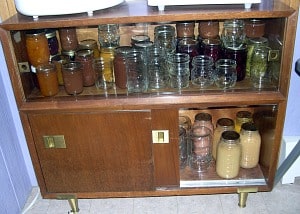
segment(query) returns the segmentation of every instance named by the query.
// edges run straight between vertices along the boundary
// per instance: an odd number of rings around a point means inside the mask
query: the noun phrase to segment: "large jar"
[[[26,48],[28,56],[29,61],[32,66],[36,67],[39,65],[44,64],[49,62],[50,58],[50,54],[47,37],[46,39],[44,30],[34,30],[26,32]]]
[[[126,64],[126,54],[133,48],[130,46],[120,46],[114,49],[114,55],[113,64],[114,68],[115,82],[116,86],[122,89],[128,88],[127,87],[127,83]]]
[[[218,143],[220,142],[221,136],[224,131],[233,131],[234,129],[234,121],[232,119],[228,118],[221,118],[217,120],[216,127],[214,131],[213,140],[213,147],[212,154],[214,159],[216,159],[217,155],[217,151]]]
[[[88,49],[84,49],[86,50],[80,50],[76,52],[75,60],[80,62],[82,64],[83,68],[83,85],[86,86],[91,86],[95,84],[96,75],[94,70],[93,67],[93,51]]]
[[[71,27],[69,28],[60,28],[59,31],[59,36],[62,50],[65,51],[74,51],[76,50],[78,46],[78,42],[76,28]]]
[[[212,116],[208,113],[203,112],[199,113],[195,115],[193,127],[202,126],[204,126],[208,128],[211,131],[212,135],[214,131],[214,127],[212,121]]]
[[[56,72],[55,65],[51,63],[46,63],[48,64],[43,64],[36,67],[38,81],[40,88],[41,94],[44,96],[53,96],[57,94],[59,90],[58,85],[57,70]]]
[[[188,54],[184,53],[175,53],[171,54],[167,57],[168,61],[170,84],[171,88],[176,88],[180,89],[183,88],[187,88],[189,85],[190,72],[189,65],[190,57]]]
[[[46,29],[45,31],[45,35],[48,41],[48,44],[51,57],[52,56],[57,55],[59,50],[59,45],[58,40],[56,36],[56,30],[54,29]]]
[[[187,148],[187,130],[182,127],[180,127],[179,130],[179,157],[180,167],[181,169],[185,167],[187,163],[187,155],[188,157]]]
[[[216,169],[216,173],[222,178],[229,179],[237,177],[239,173],[240,165],[241,150],[240,139],[240,134],[234,131],[226,131],[222,133],[222,136],[217,149]]]
[[[240,132],[242,124],[247,122],[251,122],[252,120],[252,113],[248,111],[239,111],[236,113],[235,126],[235,131]]]
[[[257,166],[259,160],[260,152],[261,141],[261,137],[257,128],[253,123],[244,123],[242,126],[240,134],[240,140],[242,149],[240,166],[243,168],[253,168]]]

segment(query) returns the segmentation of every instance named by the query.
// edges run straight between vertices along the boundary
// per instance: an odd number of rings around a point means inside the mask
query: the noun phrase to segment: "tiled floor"
[[[89,200],[85,199],[78,199],[80,214],[164,214],[200,214],[204,213],[209,214],[248,214],[300,214],[300,178],[297,178],[294,184],[277,184],[272,192],[251,193],[248,195],[247,206],[243,208],[238,207],[238,194],[201,195],[193,196],[158,197],[109,199],[93,199]],[[70,209],[68,202],[64,200],[54,200],[42,199],[40,195],[39,195],[36,201],[26,214],[67,214]],[[38,188],[34,188],[29,198],[25,208],[33,201],[34,197],[38,191]]]

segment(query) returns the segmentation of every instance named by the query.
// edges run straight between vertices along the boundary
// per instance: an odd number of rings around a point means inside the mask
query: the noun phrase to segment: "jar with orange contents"
[[[32,66],[36,67],[39,65],[44,64],[49,62],[50,57],[50,53],[48,43],[48,41],[45,35],[45,31],[43,30],[31,30],[26,32],[26,48],[28,56],[29,61]]]
[[[103,77],[104,81],[108,83],[112,83],[115,82],[114,79],[113,65],[114,55],[114,48],[102,48],[101,51],[100,55],[103,60],[104,64]]]
[[[48,64],[43,64],[36,67],[38,81],[40,88],[41,94],[44,96],[53,96],[57,94],[59,90],[58,86],[58,82],[57,73],[55,66],[53,63],[46,63]]]

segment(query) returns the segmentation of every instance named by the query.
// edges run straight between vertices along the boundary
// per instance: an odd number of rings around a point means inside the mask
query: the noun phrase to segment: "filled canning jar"
[[[69,62],[67,63],[62,65],[62,71],[64,83],[65,90],[68,94],[73,95],[77,95],[83,92],[83,82],[82,67],[80,62]]]
[[[81,63],[83,67],[83,85],[86,86],[91,86],[95,84],[96,75],[94,70],[93,67],[93,51],[88,49],[83,49],[85,50],[80,50],[76,52],[75,60],[81,62]]]
[[[47,64],[43,64],[36,67],[37,77],[40,88],[41,94],[44,96],[53,96],[57,94],[59,90],[58,85],[58,83],[57,72],[54,64],[50,63],[45,63]]]
[[[59,30],[59,34],[61,46],[62,50],[67,51],[76,50],[78,46],[78,41],[77,37],[76,28],[70,27],[68,28],[60,28]]]

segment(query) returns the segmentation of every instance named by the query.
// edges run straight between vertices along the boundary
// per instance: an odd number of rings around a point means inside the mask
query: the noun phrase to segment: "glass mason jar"
[[[251,123],[244,123],[241,128],[240,136],[241,148],[242,146],[241,155],[241,159],[240,166],[243,168],[252,168],[256,167],[259,161],[260,151],[261,141],[261,137],[257,127],[253,123],[249,122]]]
[[[74,51],[76,50],[78,46],[78,42],[76,28],[71,27],[69,28],[59,28],[59,36],[62,50],[65,51]]]
[[[41,94],[44,96],[53,96],[57,94],[59,90],[58,85],[57,70],[56,72],[55,65],[51,63],[45,63],[47,64],[38,65],[36,68],[37,77],[40,88]]]
[[[233,131],[226,131],[222,133],[220,141],[217,148],[216,169],[216,174],[222,178],[229,179],[237,177],[239,173],[240,167],[241,148],[240,141],[240,136],[237,132]]]
[[[214,131],[214,127],[212,121],[212,116],[208,113],[201,112],[201,113],[196,114],[194,120],[193,127],[204,126],[208,128],[211,132],[212,135]]]
[[[27,31],[26,34],[26,48],[28,56],[28,59],[31,65],[35,67],[39,65],[48,63],[50,59],[50,54],[47,37],[46,39],[44,30],[33,30],[31,31]]]
[[[176,51],[176,42],[175,31],[175,27],[174,27],[170,25],[159,25],[154,28],[154,45],[162,50],[162,52],[166,54],[167,55],[171,53],[175,53]]]
[[[147,91],[148,87],[148,75],[147,73],[145,60],[144,53],[141,51],[133,50],[129,52],[128,52],[126,56],[126,63],[127,83],[127,89],[128,93],[142,93]]]
[[[198,25],[198,30],[199,36],[203,39],[211,39],[218,38],[219,34],[219,22],[217,21],[200,21]]]
[[[174,53],[167,56],[169,71],[168,69],[170,85],[173,88],[187,88],[189,85],[189,81],[190,73],[189,64],[190,58],[188,54],[184,53]]]
[[[51,62],[55,64],[57,72],[58,80],[59,85],[64,85],[62,74],[62,64],[64,64],[70,61],[69,57],[65,55],[56,55],[51,58]]]
[[[209,56],[213,58],[213,62],[216,62],[218,60],[222,57],[222,50],[221,43],[220,39],[204,39],[202,42],[201,48],[204,55]]]
[[[239,111],[236,113],[235,126],[235,130],[236,132],[240,132],[241,130],[242,123],[243,124],[248,122],[252,122],[252,113],[248,111]]]
[[[187,132],[184,128],[180,127],[179,130],[179,157],[180,169],[182,169],[186,166],[188,158],[186,157],[188,156],[187,149]]]
[[[95,84],[96,88],[100,89],[104,89],[105,90],[113,88],[114,84],[115,83],[110,82],[106,82],[105,79],[104,73],[106,69],[107,64],[105,63],[103,58],[101,57],[99,58],[97,58],[93,59],[93,68],[96,76],[95,80]]]
[[[70,94],[71,95],[77,95],[83,92],[83,81],[82,66],[80,62],[69,62],[62,65],[62,71],[64,83],[64,85],[66,93]]]
[[[126,54],[133,48],[130,46],[120,46],[116,48],[115,47],[114,52],[113,66],[114,68],[115,82],[116,86],[122,89],[126,89],[127,87],[127,83],[126,64]]]
[[[210,163],[212,159],[212,135],[210,129],[204,126],[196,126],[198,127],[193,127],[190,134],[191,152],[189,159],[189,166],[190,166],[192,170],[194,170],[198,172],[204,172],[208,170]]]
[[[212,154],[214,159],[218,158],[217,157],[217,151],[218,143],[220,142],[221,136],[224,131],[233,131],[234,129],[234,121],[232,119],[228,118],[221,118],[217,120],[216,127],[214,131],[213,138],[213,145]]]
[[[223,31],[221,35],[221,39],[224,47],[227,48],[238,48],[242,46],[245,42],[245,38],[246,38],[244,22],[243,20],[233,19],[231,20],[225,20],[223,26]]]
[[[76,51],[75,60],[81,63],[81,64],[83,68],[83,85],[86,86],[91,86],[95,84],[96,75],[94,70],[93,67],[93,51],[88,49],[83,49],[85,50],[80,50]]]
[[[210,86],[214,83],[214,72],[213,65],[214,67],[213,59],[212,57],[203,55],[198,55],[193,58],[192,63],[193,67],[191,71],[191,78],[192,84],[201,88],[206,88]]]
[[[226,90],[227,89],[229,89],[235,86],[237,78],[236,63],[236,61],[231,59],[219,59],[215,64],[215,78],[214,76],[215,84],[216,84],[218,88]]]
[[[50,56],[53,56],[58,54],[59,49],[59,45],[58,40],[56,36],[56,30],[54,29],[46,29],[45,31],[45,35],[47,39],[50,53]]]
[[[251,64],[252,56],[253,58],[254,49],[266,46],[270,45],[269,44],[269,42],[267,38],[263,37],[258,37],[260,38],[249,38],[247,41],[247,54],[246,71],[246,76],[249,77],[250,77],[250,72]]]
[[[166,88],[168,85],[168,75],[165,60],[165,56],[162,54],[160,49],[156,47],[154,47],[149,49],[147,56],[147,68],[149,84],[148,88],[151,89],[159,89]]]
[[[180,127],[184,128],[188,133],[190,130],[192,125],[191,120],[188,116],[184,115],[180,115],[179,118],[179,127]]]
[[[176,22],[176,26],[177,38],[192,38],[192,40],[195,36],[194,34],[195,22]]]
[[[100,44],[100,48],[114,48],[119,46],[120,44],[120,38],[119,25],[117,24],[102,24],[98,26],[98,39]]]
[[[83,40],[79,42],[78,46],[78,50],[86,49],[93,50],[93,54],[94,58],[99,58],[100,56],[100,52],[98,46],[97,41],[93,39],[85,39],[87,40]]]
[[[180,40],[177,45],[177,52],[181,53],[185,53],[189,54],[190,58],[190,62],[189,67],[190,65],[190,71],[192,68],[192,62],[194,57],[199,55],[199,48],[198,41],[192,38],[184,38]]]
[[[245,45],[243,45],[238,48],[224,48],[224,50],[223,57],[226,58],[235,60],[236,62],[237,81],[241,81],[245,78],[246,74],[246,70],[247,54],[247,46]]]
[[[104,67],[103,76],[104,80],[106,83],[111,85],[114,84],[115,80],[113,64],[114,56],[114,52],[115,48],[101,48],[100,57],[103,58],[104,64],[105,64]]]
[[[263,20],[255,19],[250,19],[245,22],[245,32],[247,37],[250,38],[256,38],[263,37],[265,33],[265,22],[261,21]]]

